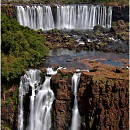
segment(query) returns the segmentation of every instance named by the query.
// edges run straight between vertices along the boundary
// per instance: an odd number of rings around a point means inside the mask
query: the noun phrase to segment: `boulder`
[[[97,26],[94,26],[93,30],[95,31],[100,30],[98,31],[103,31],[103,27],[99,25],[95,25]]]

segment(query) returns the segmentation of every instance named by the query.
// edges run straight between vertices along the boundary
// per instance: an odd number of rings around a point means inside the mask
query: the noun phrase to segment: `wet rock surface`
[[[121,20],[121,19],[128,22],[129,20],[128,13],[129,15],[129,6],[115,6],[117,7],[113,7],[113,12],[112,17],[113,21]]]
[[[72,30],[69,32],[65,32],[61,30],[53,29],[52,30],[47,32],[48,33],[41,34],[39,35],[43,35],[46,39],[47,40],[45,44],[45,45],[51,49],[64,48],[68,48],[66,49],[71,50],[76,49],[77,52],[79,52],[83,50],[92,50],[108,52],[123,53],[128,53],[128,47],[129,46],[123,44],[128,44],[129,40],[129,38],[128,26],[126,25],[125,24],[123,20],[119,20],[113,24],[116,24],[110,29],[105,29],[102,27],[98,25],[94,27],[94,29],[90,31],[87,30],[84,32],[80,30],[81,31]],[[78,40],[77,39],[76,41],[77,37],[81,37]],[[127,47],[124,48],[124,46],[128,46]],[[39,31],[38,32],[39,34]]]

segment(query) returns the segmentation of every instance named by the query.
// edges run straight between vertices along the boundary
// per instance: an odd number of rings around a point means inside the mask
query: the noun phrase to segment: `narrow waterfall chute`
[[[78,101],[77,96],[78,86],[80,79],[81,72],[80,74],[79,70],[77,70],[76,74],[75,72],[72,78],[72,90],[74,93],[75,98],[74,99],[74,103],[72,111],[72,117],[71,130],[79,130],[80,128],[81,123],[80,119],[80,115],[78,109]]]
[[[112,14],[112,9],[111,5],[108,9],[108,14],[107,27],[110,28],[111,28]]]
[[[51,127],[51,110],[53,101],[55,97],[54,98],[54,94],[50,87],[50,81],[51,77],[47,76],[45,78],[44,84],[43,82],[42,88],[43,89],[39,90],[38,95],[37,93],[35,102],[34,111],[35,109],[34,116],[34,130],[40,130],[44,129],[45,130],[49,130]]]

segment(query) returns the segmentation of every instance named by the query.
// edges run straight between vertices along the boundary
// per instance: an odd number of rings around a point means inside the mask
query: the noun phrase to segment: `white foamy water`
[[[29,88],[30,85],[32,88],[31,104],[31,105],[34,104],[34,95],[35,97],[34,89],[34,85],[38,85],[40,82],[40,71],[36,69],[34,70],[30,70],[25,72],[27,73],[25,75],[21,77],[20,81],[19,94],[19,102],[18,117],[18,130],[23,130],[23,97],[27,92],[28,94]],[[33,110],[34,109],[31,109],[31,114]]]
[[[78,103],[77,96],[79,95],[77,95],[79,80],[80,82],[80,77],[81,73],[79,73],[80,71],[78,68],[76,71],[77,73],[74,73],[73,77],[72,78],[72,91],[74,92],[75,98],[74,99],[74,103],[72,111],[72,117],[71,130],[79,130],[80,128],[81,123],[80,116],[78,109]]]
[[[43,5],[41,6],[21,6],[17,6],[17,21],[21,24],[19,25],[27,26],[35,30],[40,30],[38,29],[46,30],[55,29],[53,28],[60,29],[94,29],[92,28],[96,25],[100,25],[104,27],[105,28],[111,28],[112,14],[112,7],[107,8],[106,6],[94,5],[57,5],[56,8],[56,19],[54,22],[54,18],[51,6],[47,5]]]
[[[53,91],[51,89],[50,84],[51,76],[55,75],[57,72],[57,70],[62,68],[63,67],[59,67],[55,72],[52,68],[47,68],[47,75],[49,75],[50,76],[46,76],[45,79],[44,83],[42,85],[38,84],[40,83],[40,73],[41,71],[36,69],[34,70],[30,69],[32,70],[27,71],[25,75],[22,78],[21,76],[19,91],[19,106],[18,123],[18,130],[23,130],[24,128],[24,126],[23,121],[24,123],[23,116],[23,107],[24,109],[23,102],[23,97],[29,90],[29,86],[32,88],[32,90],[31,88],[32,93],[30,97],[30,110],[29,117],[28,121],[29,121],[27,125],[26,130],[50,130],[51,126],[52,126],[51,117],[51,113],[52,105],[53,101],[55,98]],[[36,92],[37,90],[37,94]]]
[[[44,30],[49,30],[54,28],[54,22],[52,14],[51,8],[52,7],[48,6],[44,5],[46,6],[28,6],[22,7],[24,6],[17,6],[17,21],[21,24],[19,25],[27,26],[32,29],[37,30],[41,29]]]

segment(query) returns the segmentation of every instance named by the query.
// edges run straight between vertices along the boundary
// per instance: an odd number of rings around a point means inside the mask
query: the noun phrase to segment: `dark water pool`
[[[62,66],[68,68],[73,68],[77,69],[75,68],[84,69],[88,69],[90,68],[86,65],[82,63],[77,61],[76,59],[79,58],[87,59],[85,58],[92,59],[96,59],[99,61],[104,64],[108,64],[113,66],[122,67],[123,67],[123,63],[116,61],[114,61],[121,58],[122,59],[128,59],[129,57],[127,53],[113,53],[111,52],[107,53],[99,51],[84,51],[78,52],[80,53],[76,52],[76,50],[61,49],[57,49],[55,50],[50,50],[49,56],[50,54],[50,59],[46,60],[43,65],[42,63],[40,66],[43,67],[49,67],[57,65]],[[67,62],[67,60],[69,60],[72,62]],[[105,58],[103,59],[98,60],[100,58]]]

